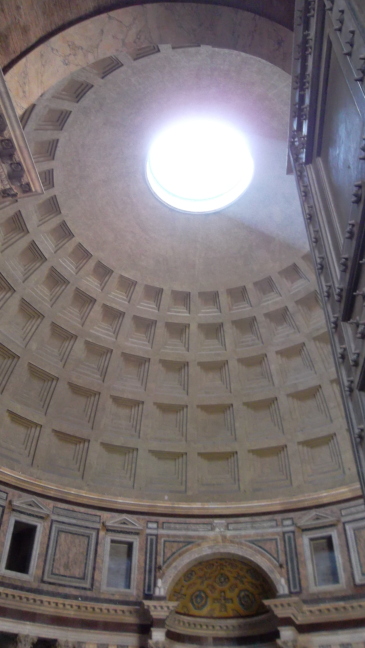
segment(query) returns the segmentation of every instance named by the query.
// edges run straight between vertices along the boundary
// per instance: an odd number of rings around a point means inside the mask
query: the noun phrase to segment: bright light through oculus
[[[235,201],[248,187],[253,177],[254,165],[250,152],[243,134],[225,122],[212,119],[196,118],[177,122],[160,133],[153,142],[150,148],[147,161],[146,174],[150,187],[159,199],[176,209],[187,212],[202,213],[218,211]]]

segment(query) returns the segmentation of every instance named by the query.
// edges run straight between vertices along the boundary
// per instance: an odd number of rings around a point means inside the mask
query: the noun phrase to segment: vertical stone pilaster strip
[[[299,569],[297,552],[295,534],[294,532],[285,532],[284,537],[285,551],[288,574],[289,589],[290,593],[300,593],[301,589],[300,574]]]
[[[154,591],[155,581],[156,561],[157,541],[157,536],[151,534],[146,536],[146,543],[145,566],[145,572],[144,593],[146,596],[153,595]]]

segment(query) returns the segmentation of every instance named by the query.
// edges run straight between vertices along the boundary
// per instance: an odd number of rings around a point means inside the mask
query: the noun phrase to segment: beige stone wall
[[[146,515],[98,510],[62,503],[16,491],[3,489],[1,496],[2,520],[0,530],[1,587],[12,587],[22,585],[44,595],[62,593],[73,598],[81,595],[84,600],[107,599],[139,601],[146,596],[147,581],[151,582],[154,589],[158,572],[166,595],[178,577],[197,562],[217,556],[236,557],[251,561],[264,572],[278,593],[287,594],[295,588],[297,595],[307,598],[312,596],[326,598],[334,594],[338,597],[365,593],[365,577],[363,567],[365,560],[364,546],[361,539],[365,528],[365,510],[363,502],[359,500],[309,510],[305,509],[289,513],[274,513],[256,516],[200,517]],[[336,548],[338,569],[340,574],[339,586],[314,590],[308,580],[310,560],[304,549],[304,537],[319,533],[323,535],[334,533],[337,541]],[[35,547],[36,560],[34,574],[26,578],[10,574],[4,569],[10,528],[13,518],[39,524],[40,532]],[[106,590],[102,572],[106,566],[105,541],[111,537],[135,542],[134,553],[135,575],[131,590],[120,593]],[[146,551],[146,543],[153,539],[151,552]]]

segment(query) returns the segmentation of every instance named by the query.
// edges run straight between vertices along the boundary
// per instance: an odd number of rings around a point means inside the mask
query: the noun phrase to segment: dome
[[[6,81],[0,73],[0,429],[0,644],[6,648],[159,648],[309,645],[359,646],[364,635],[365,508],[355,468],[362,480],[364,355],[362,318],[364,277],[361,249],[364,203],[360,113],[363,105],[360,0],[310,2],[233,0],[182,2],[103,0],[5,3],[0,55]],[[250,177],[244,182],[234,151],[217,152],[217,127],[207,136],[206,125],[227,124],[234,144],[244,142],[250,157]],[[153,145],[166,132],[168,182],[160,176]],[[198,130],[173,141],[170,126],[194,121]],[[194,146],[203,140],[205,156],[199,158]],[[201,205],[214,197],[227,203]]]
[[[356,477],[344,422],[326,327],[309,253],[294,177],[286,174],[288,116],[290,77],[282,68],[244,52],[206,46],[178,48],[163,44],[97,60],[49,86],[25,115],[25,130],[45,191],[44,196],[6,207],[2,217],[2,262],[3,302],[0,328],[3,358],[1,459],[14,480],[31,480],[32,486],[56,488],[87,501],[123,502],[126,506],[171,506],[219,504],[273,506],[355,483]],[[256,168],[251,184],[237,200],[218,212],[182,213],[159,201],[151,191],[145,176],[147,153],[156,134],[173,120],[190,117],[222,119],[244,133]]]

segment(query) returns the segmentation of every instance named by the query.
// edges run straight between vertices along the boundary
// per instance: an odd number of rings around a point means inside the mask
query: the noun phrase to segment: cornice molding
[[[127,534],[138,535],[143,529],[143,527],[135,521],[124,515],[107,522],[103,522],[102,525],[105,530],[108,531],[122,532]]]
[[[94,621],[103,621],[125,623],[149,623],[147,616],[138,603],[131,606],[121,605],[110,603],[81,601],[37,594],[0,587],[0,606],[6,607],[38,614],[56,615],[57,616],[68,617],[75,616],[81,619],[91,619]]]
[[[327,602],[311,603],[307,603],[296,597],[281,598],[264,601],[265,603],[275,614],[279,619],[284,618],[291,618],[297,625],[304,624],[315,623],[342,622],[350,620],[364,620],[365,616],[365,599],[357,599]]]
[[[9,500],[8,505],[10,509],[18,512],[32,515],[40,518],[47,519],[51,514],[51,510],[44,506],[34,498],[28,497],[14,501],[11,499]]]
[[[251,618],[237,618],[225,619],[219,618],[215,619],[211,618],[185,616],[177,613],[173,612],[166,621],[166,629],[177,633],[200,636],[231,637],[260,635],[276,630],[276,620],[274,614],[270,612]]]
[[[297,527],[302,530],[306,530],[318,528],[331,527],[337,526],[340,522],[340,519],[336,517],[328,515],[328,514],[316,511],[313,511],[301,518],[296,524]]]
[[[320,492],[306,494],[294,497],[250,502],[228,502],[224,504],[191,502],[172,502],[140,500],[86,492],[76,489],[63,487],[46,483],[33,477],[27,476],[5,468],[0,468],[0,481],[5,485],[35,493],[46,498],[55,498],[90,507],[129,512],[142,512],[151,514],[164,514],[196,516],[205,515],[210,513],[215,516],[222,515],[226,516],[233,515],[261,514],[269,512],[278,513],[290,509],[292,510],[320,506],[355,499],[363,496],[359,484],[353,484]]]
[[[142,606],[149,614],[153,620],[160,619],[165,620],[174,610],[178,606],[178,601],[168,601],[164,599],[162,600],[145,600],[142,602]]]

